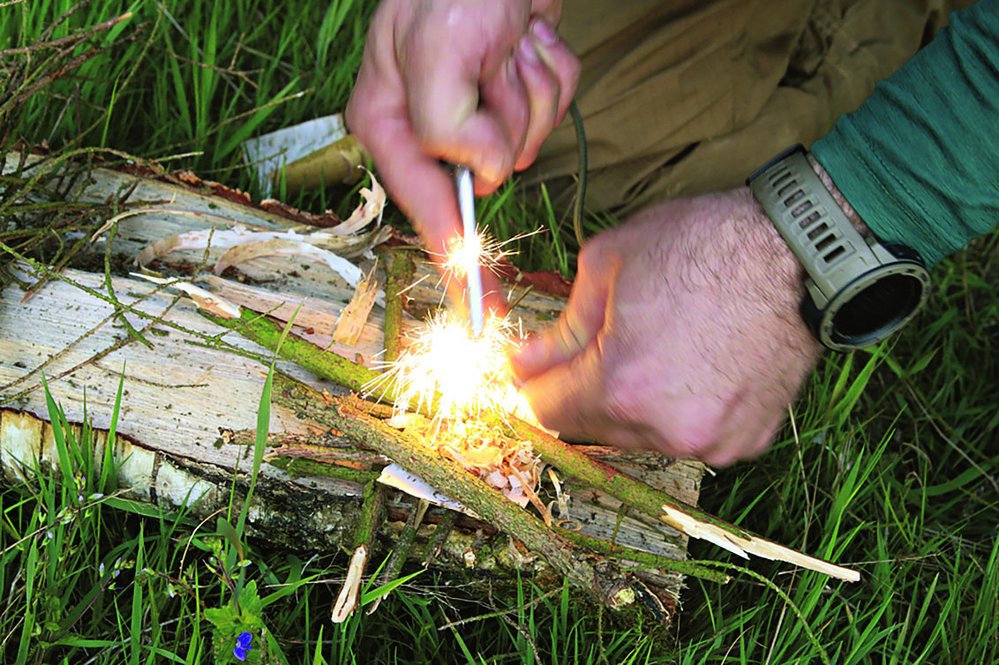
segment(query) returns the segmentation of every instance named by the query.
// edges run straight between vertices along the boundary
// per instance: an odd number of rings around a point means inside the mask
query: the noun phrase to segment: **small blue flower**
[[[253,638],[252,633],[243,631],[237,638],[236,645],[233,650],[233,655],[240,661],[245,661],[249,653],[252,649],[251,643]]]

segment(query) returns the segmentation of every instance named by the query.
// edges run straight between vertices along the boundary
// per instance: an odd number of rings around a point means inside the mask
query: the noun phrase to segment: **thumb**
[[[557,322],[526,343],[511,359],[514,372],[520,380],[526,381],[574,358],[596,339],[604,324],[612,275],[607,271],[584,270],[581,262],[581,269],[566,306]]]
[[[553,366],[550,371],[540,373],[525,381],[521,389],[538,420],[544,427],[558,431],[561,436],[573,437],[582,436],[594,437],[601,434],[603,384],[599,346],[594,344],[587,347],[567,362]]]

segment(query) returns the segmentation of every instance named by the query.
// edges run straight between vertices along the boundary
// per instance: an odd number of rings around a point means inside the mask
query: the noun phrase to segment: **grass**
[[[240,630],[255,631],[251,662],[326,663],[382,662],[555,663],[991,663],[999,661],[999,436],[999,366],[995,341],[999,336],[999,236],[994,234],[935,269],[935,295],[914,325],[875,352],[827,358],[807,384],[788,426],[769,455],[706,479],[702,502],[710,510],[781,542],[859,567],[865,580],[853,586],[755,561],[726,587],[692,582],[676,625],[668,631],[621,621],[579,605],[566,588],[545,593],[522,579],[517,597],[497,616],[484,586],[456,588],[431,574],[421,575],[387,598],[377,614],[331,626],[327,614],[347,557],[342,553],[282,552],[245,537],[243,514],[199,525],[183,514],[165,514],[118,497],[109,463],[98,472],[85,451],[92,432],[64,427],[57,404],[50,403],[62,470],[41,469],[31,482],[0,487],[0,660],[13,663],[227,662]],[[254,184],[241,167],[237,147],[243,138],[343,108],[360,56],[372,2],[151,2],[32,0],[0,6],[0,44],[22,48],[92,30],[60,59],[99,49],[76,69],[60,73],[51,49],[5,52],[0,61],[0,133],[5,149],[18,140],[62,150],[106,148],[121,150],[252,190]],[[506,188],[483,205],[483,217],[501,238],[546,225],[551,233],[530,237],[520,258],[526,266],[571,272],[575,254],[570,226],[561,212]],[[21,241],[9,225],[23,218],[0,192],[0,242]],[[692,557],[737,565],[715,547],[694,543]],[[335,193],[296,201],[311,208],[336,207],[342,198]],[[131,17],[101,31],[93,27],[129,10]]]

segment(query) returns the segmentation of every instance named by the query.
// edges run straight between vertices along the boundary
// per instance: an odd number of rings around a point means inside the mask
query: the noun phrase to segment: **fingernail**
[[[482,165],[480,169],[475,176],[479,178],[488,186],[496,185],[501,181],[504,168],[504,163],[501,157],[488,157]]]
[[[548,23],[541,19],[536,19],[531,27],[534,34],[541,43],[548,46],[554,45],[558,39],[557,35],[553,27]]]
[[[520,40],[518,49],[520,57],[528,64],[536,64],[539,60],[537,53],[531,39],[529,37],[525,37]]]

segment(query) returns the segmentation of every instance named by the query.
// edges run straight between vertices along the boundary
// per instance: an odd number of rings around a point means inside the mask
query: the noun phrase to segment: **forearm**
[[[831,133],[813,145],[811,151],[861,218],[882,241],[903,243],[917,250],[928,263],[934,263],[992,229],[999,220],[999,88],[999,0],[982,0],[978,5],[952,15],[951,25],[888,80],[879,83],[870,99],[856,111],[841,118]]]

